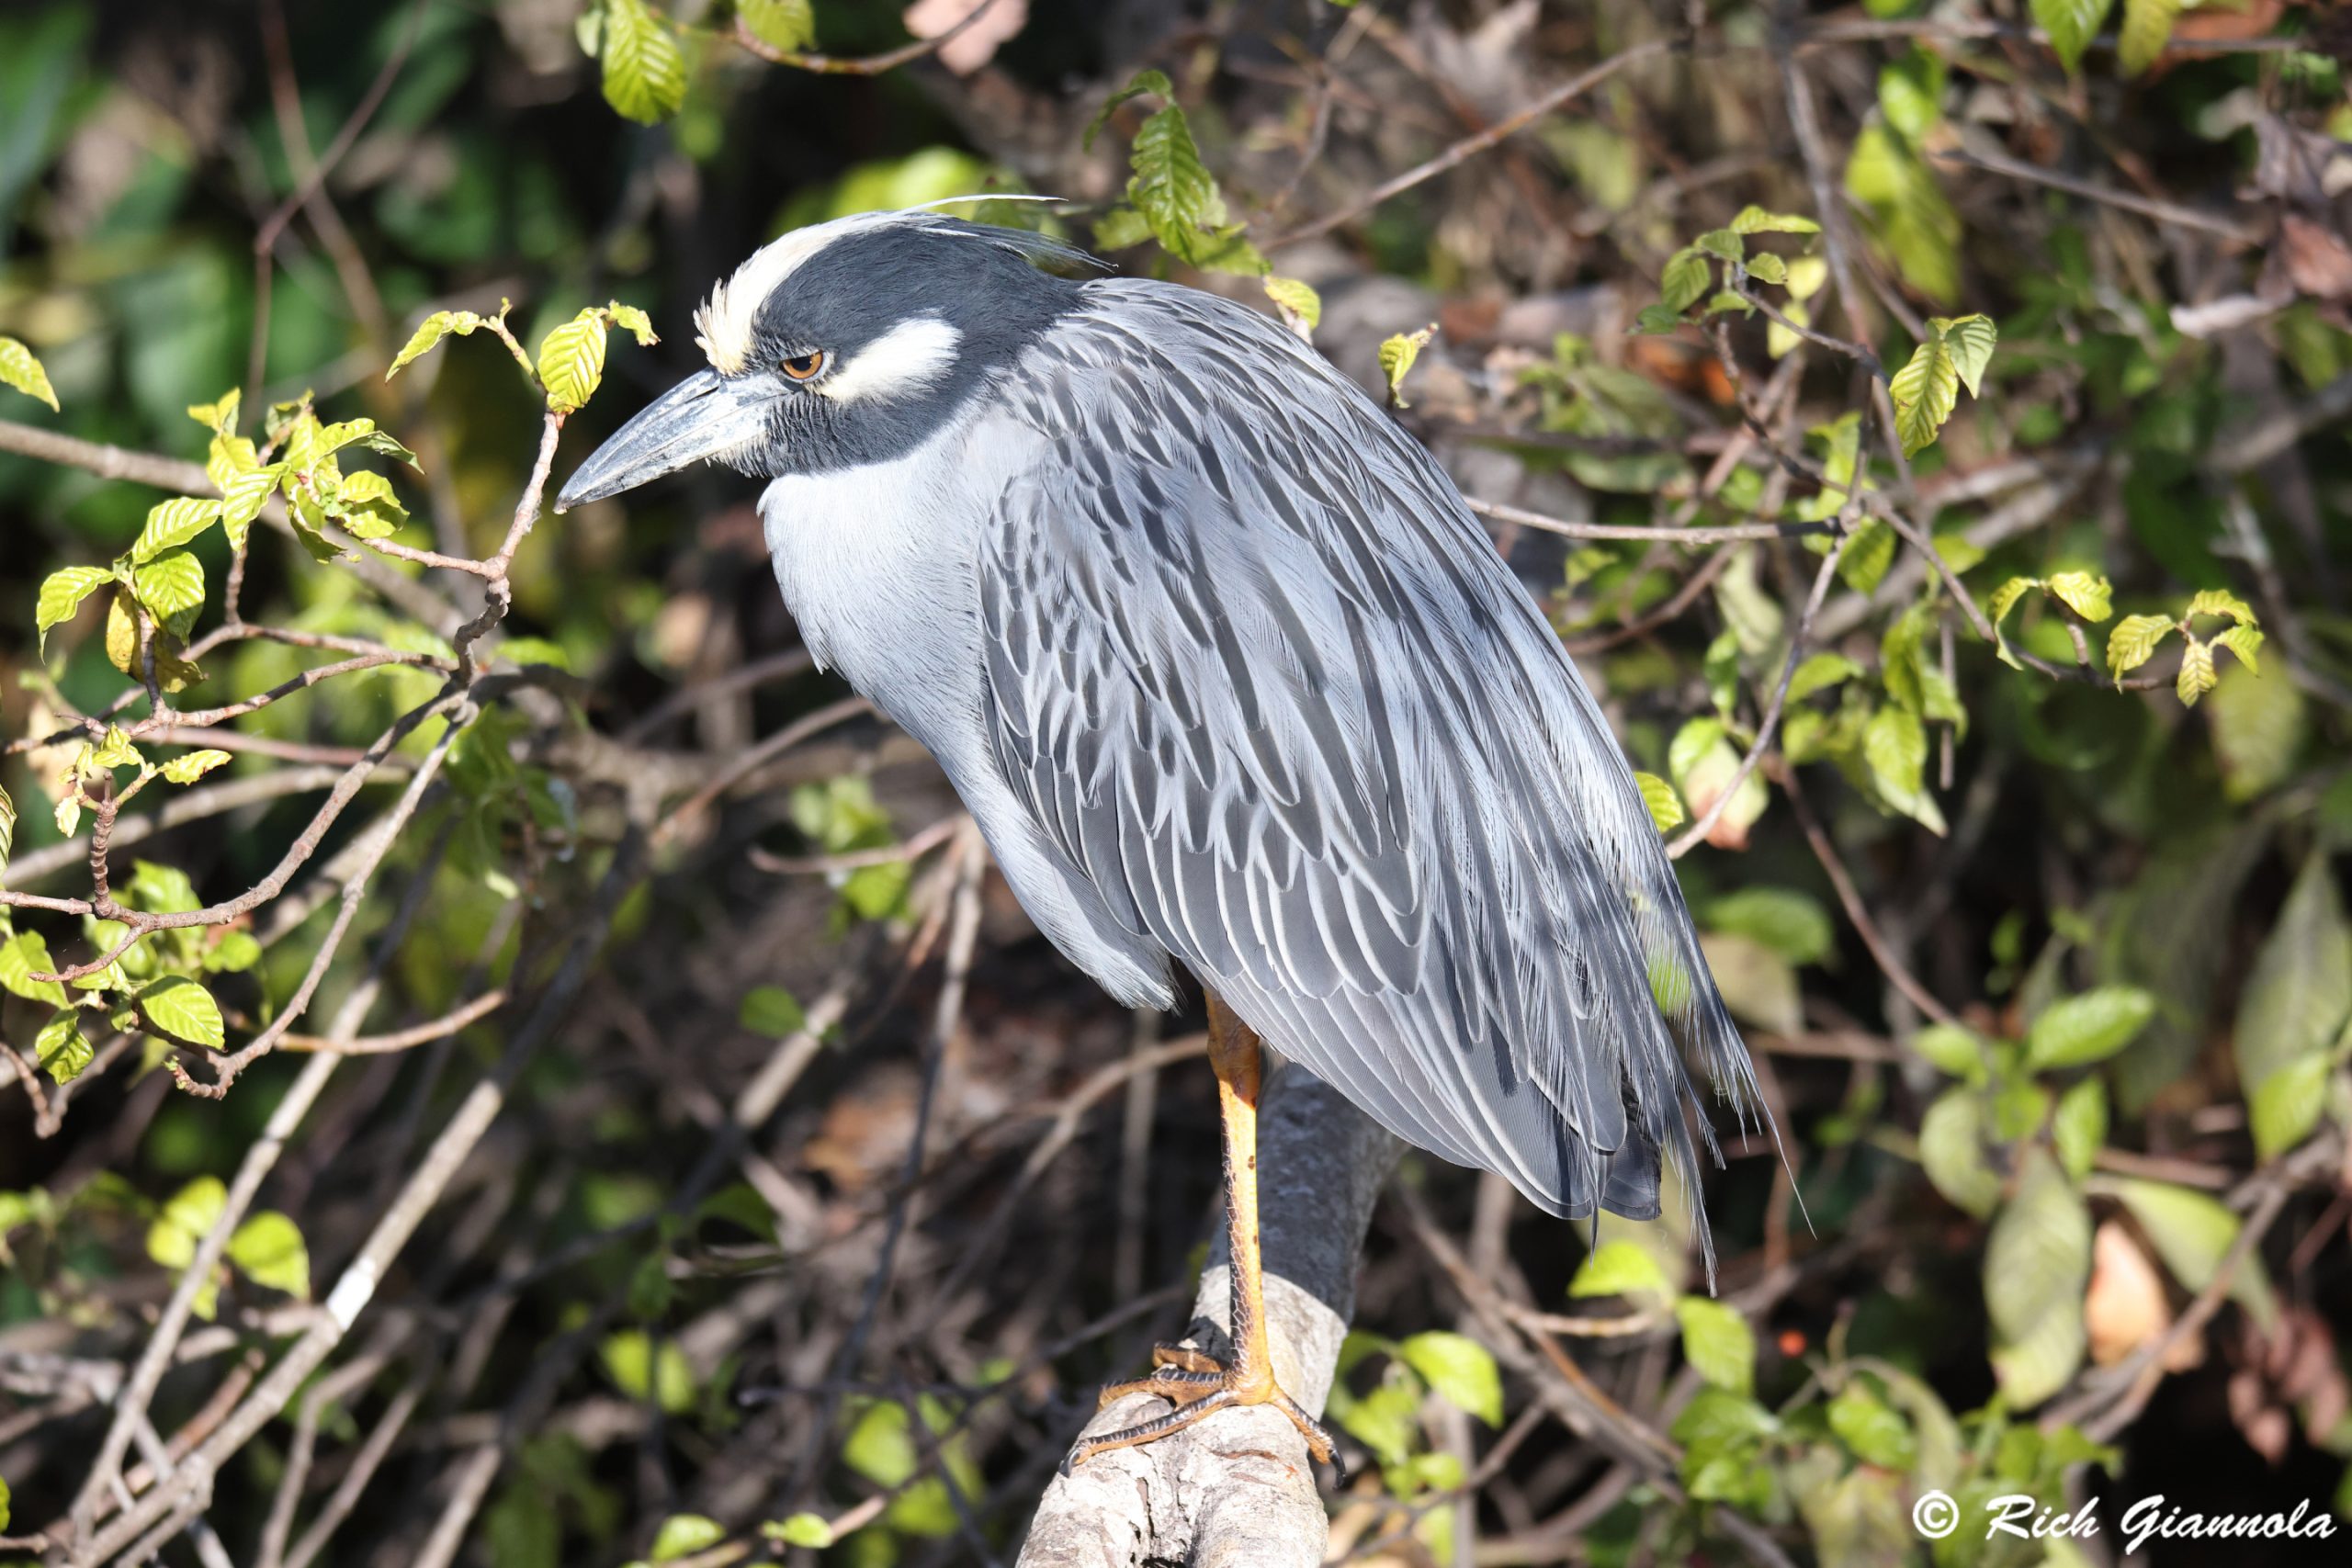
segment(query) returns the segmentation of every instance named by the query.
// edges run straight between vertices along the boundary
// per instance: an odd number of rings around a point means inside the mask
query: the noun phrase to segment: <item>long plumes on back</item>
[[[1679,1168],[1702,1247],[1696,1142],[1721,1159],[1685,1065],[1703,1070],[1746,1122],[1758,1106],[1748,1058],[1706,969],[1671,867],[1612,734],[1545,623],[1432,459],[1360,391],[1272,321],[1232,303],[1158,284],[1108,281],[998,389],[1010,417],[1046,437],[1047,456],[999,499],[978,564],[997,763],[1073,881],[1088,885],[1122,936],[1165,947],[1271,1040],[1408,1141],[1459,1163],[1497,1170],[1552,1213],[1657,1215],[1664,1165]]]

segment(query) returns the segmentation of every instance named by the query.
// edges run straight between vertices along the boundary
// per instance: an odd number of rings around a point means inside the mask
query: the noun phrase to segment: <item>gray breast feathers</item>
[[[1745,1108],[1750,1092],[1747,1056],[1703,964],[1674,877],[1622,754],[1565,654],[1435,464],[1360,391],[1268,320],[1211,297],[1159,284],[1092,284],[1092,305],[1057,326],[995,390],[1011,417],[1040,433],[1039,457],[1007,483],[977,545],[985,703],[996,768],[1040,835],[1089,885],[1121,936],[1165,946],[1266,1036],[1406,1139],[1453,1161],[1497,1170],[1554,1213],[1657,1213],[1662,1154],[1692,1173],[1686,1052]]]

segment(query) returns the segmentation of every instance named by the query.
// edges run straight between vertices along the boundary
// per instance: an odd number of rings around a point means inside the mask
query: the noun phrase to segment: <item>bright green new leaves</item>
[[[177,784],[188,784],[232,761],[230,753],[215,749],[203,749],[186,753],[163,764],[160,772],[166,781]]]
[[[1997,657],[2014,668],[2025,668],[2003,635],[2003,625],[2009,613],[2030,591],[2040,590],[2087,622],[2103,623],[2111,613],[2112,587],[2106,578],[2083,570],[2068,570],[2043,577],[2010,577],[1991,594],[1986,608],[1993,627]]]
[[[190,550],[175,547],[134,569],[133,584],[137,596],[153,616],[175,637],[185,638],[205,602],[206,587],[202,561]]]
[[[184,497],[168,500],[152,508],[142,530],[131,547],[130,558],[135,563],[146,563],[166,550],[188,544],[220,520],[224,508],[221,501]]]
[[[1184,109],[1174,100],[1173,85],[1163,72],[1149,69],[1140,72],[1105,103],[1085,134],[1089,145],[1119,104],[1147,94],[1162,99],[1165,106],[1145,120],[1131,145],[1127,205],[1112,210],[1095,228],[1095,243],[1106,250],[1125,249],[1150,237],[1177,260],[1202,270],[1261,276],[1269,270],[1265,258],[1242,235],[1242,226],[1229,221],[1227,205],[1215,177],[1202,159]]]
[[[145,1022],[157,1032],[178,1041],[217,1050],[224,1043],[223,1020],[217,1002],[204,987],[183,976],[167,976],[141,988],[132,998]]]
[[[642,347],[659,342],[644,311],[615,301],[605,306],[584,309],[571,321],[552,329],[541,342],[536,366],[550,412],[566,414],[583,405],[599,387],[605,360],[605,342],[608,326],[618,326],[629,332]]]
[[[686,1514],[667,1517],[660,1526],[647,1561],[654,1564],[674,1562],[706,1551],[725,1540],[727,1531],[719,1523],[705,1516]]]
[[[40,400],[57,412],[60,405],[43,366],[24,344],[12,337],[0,336],[0,382]]]
[[[2097,35],[2112,5],[2112,0],[2031,0],[2030,8],[2034,19],[2048,34],[2053,50],[2069,73],[2077,69],[2083,53]]]
[[[2014,1408],[2024,1409],[2041,1404],[2064,1387],[2080,1363],[2087,1340],[2082,1306],[2090,1269],[2092,1229],[2087,1204],[2051,1156],[2037,1146],[2023,1151],[2017,1192],[1995,1223],[1987,1243],[1984,1274],[1986,1302],[1994,1330],[1993,1365],[2001,1389]]]
[[[1303,336],[1309,336],[1319,323],[1322,306],[1319,295],[1312,287],[1298,279],[1270,275],[1262,282],[1263,288],[1289,325]]]
[[[230,1263],[256,1283],[307,1300],[311,1292],[310,1264],[305,1242],[295,1222],[281,1213],[265,1210],[251,1216],[232,1235],[225,1252]]]
[[[1216,183],[1202,162],[1182,108],[1171,103],[1149,117],[1136,133],[1131,151],[1132,173],[1127,188],[1128,198],[1159,241],[1173,254],[1184,257],[1193,245],[1199,226],[1207,219],[1217,201]]]
[[[95,567],[67,567],[53,573],[44,581],[38,595],[36,625],[44,655],[46,632],[72,617],[83,602],[100,587],[114,581],[111,571]]]
[[[1672,784],[1654,773],[1635,772],[1634,778],[1645,806],[1660,833],[1668,832],[1687,819],[1687,813]]]
[[[2210,590],[2197,593],[2177,620],[2154,615],[2135,615],[2123,618],[2111,632],[2107,649],[2108,669],[2116,681],[2148,660],[2166,637],[2177,630],[2184,641],[2182,661],[2176,678],[2176,694],[2184,705],[2192,706],[2219,682],[2213,650],[2226,648],[2251,670],[2258,673],[2258,655],[2265,637],[2253,611],[2243,600],[2226,591]],[[2226,628],[2207,639],[2197,636],[2194,625],[2201,616],[2229,621]]]
[[[805,1512],[795,1514],[781,1521],[768,1521],[763,1524],[761,1533],[764,1539],[785,1544],[821,1549],[835,1544],[835,1536],[830,1521],[816,1514]]]
[[[341,525],[353,537],[364,540],[388,537],[406,523],[410,514],[395,494],[389,479],[379,473],[362,470],[345,476],[338,494]]]
[[[1741,235],[1767,232],[1799,234],[1813,234],[1820,232],[1820,226],[1815,220],[1798,215],[1776,214],[1752,204],[1741,209],[1728,227],[1731,232]]]
[[[1958,296],[1961,223],[1922,153],[1896,130],[1883,125],[1869,125],[1857,136],[1846,170],[1846,189],[1870,214],[1874,240],[1906,281],[1934,299],[1949,302]]]
[[[735,16],[752,35],[773,49],[786,52],[799,52],[810,49],[816,42],[815,18],[810,0],[736,0]]]
[[[762,986],[746,993],[739,1009],[739,1021],[742,1027],[767,1037],[781,1040],[797,1033],[807,1025],[806,1012],[798,999],[787,989],[774,986]]]
[[[447,335],[469,335],[484,324],[484,318],[472,311],[441,310],[428,315],[418,326],[385,373],[387,382],[399,371],[435,347]]]
[[[94,1057],[94,1049],[82,1033],[78,1010],[62,1007],[37,1033],[34,1043],[34,1060],[60,1087],[70,1082],[86,1067]]]
[[[64,988],[54,980],[37,981],[31,978],[34,974],[54,973],[56,968],[42,934],[32,931],[12,934],[5,921],[0,921],[0,988],[27,999],[62,1008],[68,1002]]]
[[[1693,1368],[1711,1384],[1736,1394],[1746,1395],[1753,1393],[1756,1348],[1753,1333],[1744,1315],[1730,1304],[1688,1294],[1676,1303],[1675,1312],[1681,1329],[1685,1355]]]
[[[218,1224],[226,1210],[227,1191],[220,1179],[207,1176],[191,1180],[167,1201],[150,1227],[145,1247],[151,1258],[164,1269],[181,1269],[192,1263],[201,1240]]]
[[[1454,1332],[1431,1331],[1409,1336],[1396,1344],[1396,1350],[1442,1398],[1492,1427],[1500,1427],[1503,1417],[1503,1393],[1498,1369],[1492,1353],[1476,1341]]]
[[[653,1339],[642,1330],[628,1328],[607,1337],[599,1347],[599,1359],[606,1375],[624,1395],[634,1401],[650,1401],[669,1415],[681,1415],[694,1408],[696,1390],[693,1370],[674,1340],[663,1337],[657,1351]]]
[[[1568,1294],[1577,1298],[1614,1295],[1654,1298],[1662,1302],[1673,1298],[1676,1290],[1653,1255],[1637,1242],[1621,1237],[1604,1242],[1589,1255],[1568,1285]]]
[[[1979,313],[1956,319],[1932,318],[1928,323],[1930,334],[1890,381],[1898,435],[1907,457],[1932,444],[1956,407],[1958,391],[1963,383],[1974,397],[1996,343],[1997,332],[1990,319]]]
[[[2086,1066],[2113,1055],[2140,1032],[2155,1014],[2155,998],[2146,991],[2126,986],[2108,986],[2053,1003],[2034,1020],[2026,1042],[2026,1066],[2036,1070]]]
[[[2163,52],[2169,40],[2179,12],[2184,8],[2183,0],[2124,0],[2124,12],[2118,45],[2119,63],[2126,75],[2139,75],[2147,70]]]
[[[610,106],[625,118],[642,124],[656,124],[675,115],[683,103],[686,83],[685,57],[662,20],[640,0],[605,0],[599,44],[603,93]]]
[[[1713,284],[1713,271],[1706,254],[1695,247],[1686,247],[1669,258],[1661,273],[1661,303],[1670,314],[1678,316],[1708,293]]]
[[[1378,364],[1386,382],[1388,405],[1393,409],[1402,411],[1410,406],[1401,392],[1404,379],[1415,364],[1421,350],[1434,336],[1439,328],[1433,323],[1411,333],[1394,334],[1384,340],[1378,350]]]

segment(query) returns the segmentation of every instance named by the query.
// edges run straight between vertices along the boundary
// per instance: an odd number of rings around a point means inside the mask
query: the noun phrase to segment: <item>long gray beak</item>
[[[699,461],[715,458],[763,439],[776,392],[756,377],[729,383],[709,369],[697,372],[643,409],[593,454],[568,480],[554,507],[559,513],[583,503],[620,493]]]

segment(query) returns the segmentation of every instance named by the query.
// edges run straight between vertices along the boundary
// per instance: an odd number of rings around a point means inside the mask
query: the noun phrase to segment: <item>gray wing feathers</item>
[[[1434,464],[1354,387],[1262,317],[1192,291],[1121,281],[1090,286],[1106,303],[1060,324],[998,390],[1047,453],[1001,496],[977,562],[993,743],[1005,781],[1128,936],[1164,945],[1257,1028],[1402,1136],[1450,1160],[1497,1170],[1553,1213],[1657,1214],[1661,1156],[1690,1164],[1688,1054],[1745,1110],[1752,1090],[1745,1052],[1707,974],[1674,877],[1613,738],[1554,637]]]

